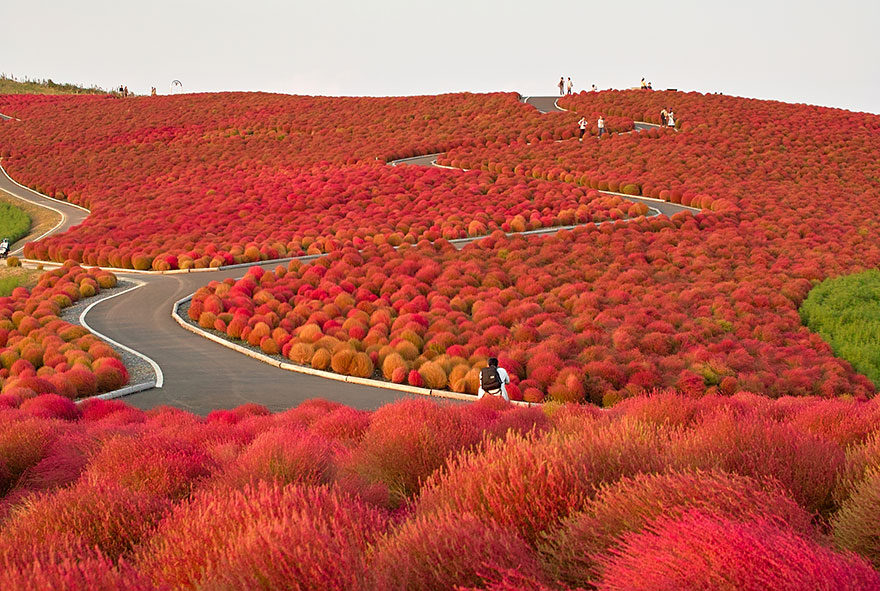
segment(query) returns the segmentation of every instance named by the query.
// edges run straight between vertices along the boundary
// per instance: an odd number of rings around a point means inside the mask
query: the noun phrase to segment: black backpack
[[[480,380],[481,386],[484,391],[489,391],[500,390],[502,385],[501,379],[496,367],[490,366],[488,367],[481,368],[480,375]]]

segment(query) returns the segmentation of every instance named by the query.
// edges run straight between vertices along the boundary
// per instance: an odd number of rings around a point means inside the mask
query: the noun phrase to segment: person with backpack
[[[493,357],[488,360],[488,366],[480,370],[480,387],[478,393],[478,399],[488,394],[495,396],[500,395],[505,401],[510,402],[506,387],[510,382],[509,376],[506,370],[498,367],[498,359]]]

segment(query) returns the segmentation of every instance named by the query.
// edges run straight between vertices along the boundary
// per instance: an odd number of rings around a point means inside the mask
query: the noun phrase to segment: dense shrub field
[[[558,113],[545,117],[512,94],[473,95],[467,94],[406,98],[335,98],[229,93],[117,100],[107,97],[54,98],[0,97],[0,109],[8,108],[24,120],[0,127],[0,155],[13,178],[44,193],[91,208],[92,214],[81,227],[26,247],[28,257],[118,267],[159,270],[211,266],[276,258],[292,254],[332,251],[342,243],[370,241],[412,241],[439,236],[454,238],[485,233],[523,216],[534,227],[564,224],[566,219],[608,219],[608,209],[586,202],[584,192],[574,186],[479,174],[388,168],[385,160],[442,151],[454,146],[520,138],[525,141],[573,137],[576,114]],[[632,129],[632,120],[611,116],[610,129]]]
[[[509,94],[376,99],[339,99],[249,94],[193,95],[126,101],[89,97],[41,99],[9,98],[22,120],[0,127],[0,147],[14,176],[49,193],[92,207],[95,213],[75,230],[28,246],[28,255],[142,269],[206,267],[300,253],[333,253],[320,261],[201,290],[189,313],[197,323],[312,367],[466,392],[476,389],[474,366],[493,353],[505,360],[522,398],[610,403],[660,387],[674,387],[691,395],[753,391],[768,395],[873,395],[874,386],[801,325],[798,308],[812,287],[824,278],[880,266],[878,199],[880,116],[698,93],[600,92],[564,97],[560,103],[571,112],[541,115]],[[571,141],[579,116],[603,113],[621,130],[636,120],[654,121],[663,105],[676,109],[680,128]],[[456,254],[443,239],[626,218],[627,222],[584,228],[555,237],[491,238]],[[703,208],[697,213],[643,219],[644,209],[598,191],[637,194]],[[448,150],[444,162],[471,172],[384,166],[385,159]],[[399,253],[391,246],[414,245]]]
[[[211,413],[206,419],[166,407],[143,412],[116,401],[91,400],[79,405],[51,394],[0,411],[0,585],[4,589],[402,589],[715,589],[880,589],[876,517],[876,471],[880,466],[877,426],[880,410],[874,401],[767,398],[748,393],[698,399],[667,393],[627,400],[606,413],[584,405],[514,408],[494,398],[469,406],[443,406],[426,400],[404,400],[369,413],[324,401],[311,401],[276,415],[255,404]]]
[[[30,218],[27,213],[20,209],[7,203],[0,202],[0,239],[7,238],[13,243],[27,234],[30,228],[31,222]]]
[[[71,263],[54,270],[45,272],[31,290],[16,286],[8,297],[0,297],[0,407],[13,407],[32,404],[38,415],[43,405],[50,409],[59,402],[37,396],[43,394],[53,394],[57,400],[81,398],[120,388],[128,382],[128,372],[115,351],[81,326],[72,324],[59,318],[62,310],[82,298],[93,296],[102,290],[116,286],[116,276],[106,271],[95,268],[86,270]],[[0,461],[0,475],[4,471]]]
[[[748,255],[756,251],[756,242],[721,231],[728,223],[683,215],[672,220],[643,218],[613,226],[589,226],[543,239],[493,236],[458,251],[442,241],[394,250],[388,245],[358,251],[349,246],[307,265],[294,261],[271,272],[256,267],[238,281],[213,282],[196,292],[188,314],[194,322],[301,364],[363,377],[376,376],[413,385],[477,393],[479,368],[494,354],[511,375],[513,398],[585,402],[605,405],[661,387],[675,387],[690,396],[748,390],[775,397],[790,395],[873,395],[873,384],[840,359],[822,339],[801,326],[797,307],[813,284],[795,270],[771,272]],[[709,237],[702,227],[715,227],[728,241]],[[704,255],[691,258],[697,252],[711,252],[726,268]]]
[[[830,343],[835,354],[851,362],[856,370],[866,375],[876,386],[880,385],[880,270],[876,269],[862,273],[829,279],[824,281],[812,290],[799,310],[805,325],[819,334]]]

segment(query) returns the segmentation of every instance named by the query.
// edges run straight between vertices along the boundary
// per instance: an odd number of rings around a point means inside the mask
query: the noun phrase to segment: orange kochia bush
[[[42,274],[34,289],[16,288],[9,297],[0,298],[0,405],[18,404],[23,400],[42,394],[55,394],[72,399],[120,388],[128,382],[128,372],[115,351],[81,326],[71,324],[59,318],[62,309],[70,306],[86,294],[93,295],[102,289],[115,286],[117,277],[106,271],[95,268],[87,270],[71,264]]]
[[[297,589],[501,589],[636,588],[642,572],[653,582],[643,588],[686,588],[695,579],[703,588],[720,579],[743,589],[811,588],[834,589],[833,581],[845,581],[847,589],[878,589],[880,576],[867,559],[876,560],[874,498],[878,457],[865,451],[856,463],[870,475],[850,496],[843,493],[816,513],[814,501],[827,496],[829,486],[856,467],[842,465],[848,441],[851,451],[876,448],[879,402],[809,398],[775,400],[742,393],[690,399],[674,393],[632,398],[609,412],[577,405],[516,408],[492,398],[470,405],[444,405],[428,399],[403,400],[372,411],[360,411],[324,400],[311,400],[280,414],[252,404],[199,416],[167,407],[144,412],[118,401],[90,400],[78,405],[50,394],[34,398],[17,408],[0,408],[0,581],[5,589],[29,589],[22,580],[49,588],[94,589],[292,588]],[[736,422],[736,446],[723,447],[718,424]],[[855,420],[841,423],[834,434],[820,428],[840,417],[841,403]],[[784,565],[772,560],[778,550],[787,557]],[[802,421],[807,405],[814,421]]]

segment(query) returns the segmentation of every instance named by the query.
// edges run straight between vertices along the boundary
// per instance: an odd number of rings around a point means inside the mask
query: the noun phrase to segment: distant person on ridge
[[[598,89],[595,83],[593,85],[592,83],[591,91],[593,92],[597,92],[598,90]]]
[[[567,80],[566,87],[567,95],[571,95],[572,94],[573,84],[570,77],[568,77]]]
[[[585,117],[583,117],[578,121],[579,129],[579,141],[583,141],[582,140],[585,134],[588,123]]]
[[[505,401],[510,402],[510,400],[505,386],[511,382],[508,374],[504,368],[498,368],[498,359],[493,357],[488,360],[488,366],[480,370],[480,387],[478,393],[478,400],[487,394],[495,396],[501,395]]]
[[[649,81],[647,84],[647,90],[653,90],[652,84],[653,83]]]
[[[602,136],[605,132],[606,131],[605,127],[605,123],[604,116],[600,115],[597,122],[598,131],[598,135],[601,139]]]
[[[563,76],[562,78],[561,76],[558,85],[560,97],[564,94],[564,85],[565,85]]]
[[[640,83],[640,88],[643,90],[647,89],[647,84],[644,77],[642,77]]]

